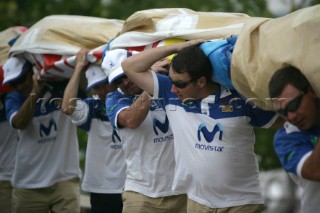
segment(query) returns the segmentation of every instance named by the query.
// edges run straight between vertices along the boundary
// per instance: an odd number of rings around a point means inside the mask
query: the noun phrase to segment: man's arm
[[[320,181],[320,139],[318,139],[318,142],[315,148],[312,152],[312,153],[305,161],[302,167],[301,174],[303,178],[316,181]]]
[[[31,121],[34,115],[35,110],[36,108],[36,104],[38,100],[40,97],[42,89],[44,85],[44,82],[39,82],[38,79],[38,74],[36,73],[32,75],[33,81],[33,87],[31,92],[18,111],[12,118],[11,123],[14,128],[21,129],[25,129]]]
[[[117,122],[119,127],[126,127],[132,129],[134,129],[140,126],[140,125],[145,119],[148,114],[150,107],[151,99],[148,94],[148,93],[144,91],[136,100],[130,107],[125,109],[120,112],[117,118]]]
[[[63,100],[62,105],[62,112],[68,115],[72,115],[76,108],[77,103],[76,105],[77,98],[80,79],[83,72],[85,71],[88,64],[86,57],[89,51],[86,49],[81,49],[77,52],[76,59],[76,65],[72,75],[64,92]]]
[[[270,128],[273,129],[277,130],[283,127],[284,123],[285,123],[285,119],[279,116],[275,121]]]
[[[122,67],[129,79],[142,89],[150,94],[153,94],[154,86],[152,74],[148,71],[151,66],[156,62],[170,55],[178,52],[186,47],[195,45],[204,42],[204,40],[200,39],[198,40],[194,40],[176,44],[154,48],[143,51],[128,58],[122,62]]]

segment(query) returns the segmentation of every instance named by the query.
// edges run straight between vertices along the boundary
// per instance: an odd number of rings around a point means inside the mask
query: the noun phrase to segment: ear
[[[311,86],[309,86],[308,91],[309,92],[311,93],[312,97],[316,98],[317,99],[318,98],[317,95]]]
[[[207,82],[206,78],[203,76],[201,76],[197,81],[197,83],[200,88],[204,88],[206,86]]]

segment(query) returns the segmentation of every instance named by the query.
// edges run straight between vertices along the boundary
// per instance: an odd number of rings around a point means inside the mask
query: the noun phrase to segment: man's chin
[[[312,128],[312,126],[305,123],[300,123],[296,125],[299,129],[303,131],[307,131]]]

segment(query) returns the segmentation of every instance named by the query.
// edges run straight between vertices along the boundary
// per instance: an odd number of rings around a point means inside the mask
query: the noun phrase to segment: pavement
[[[90,198],[88,193],[81,193],[80,197],[81,213],[91,213],[90,202]]]

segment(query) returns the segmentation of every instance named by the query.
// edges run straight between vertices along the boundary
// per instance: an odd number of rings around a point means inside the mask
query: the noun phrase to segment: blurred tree
[[[255,131],[256,135],[255,152],[256,153],[260,169],[261,170],[268,170],[278,168],[282,167],[281,166],[280,162],[274,150],[273,145],[273,138],[276,131],[276,130],[272,129],[268,129],[256,128]]]
[[[136,11],[154,8],[189,8],[197,11],[214,12],[236,12],[245,13],[251,16],[271,17],[273,16],[267,8],[267,0],[227,0],[223,1],[217,0],[186,0],[182,1],[174,0],[164,0],[160,1],[148,0],[48,0],[44,1],[34,0],[0,0],[0,13],[2,14],[0,17],[0,31],[12,26],[22,25],[29,27],[36,22],[46,16],[56,14],[81,15],[99,17],[120,19],[124,20]],[[293,4],[294,0],[285,0],[287,1],[291,1],[291,12],[307,5],[312,5],[319,4],[320,0],[300,0],[301,4]]]
[[[87,141],[88,137],[87,132],[86,132],[83,130],[79,128],[77,128],[77,131],[79,143],[79,152],[80,162],[80,166],[83,170],[85,166],[85,152],[87,145]]]
[[[271,17],[271,13],[266,9],[266,0],[228,0],[224,1],[212,0],[186,0],[182,1],[164,0],[160,1],[146,0],[113,0],[111,1],[105,0],[104,3],[107,7],[109,9],[105,15],[108,17],[113,17],[121,19],[124,17],[128,17],[136,11],[154,8],[187,8],[192,9],[196,11],[213,12],[236,12],[245,13],[252,16],[258,16]]]

